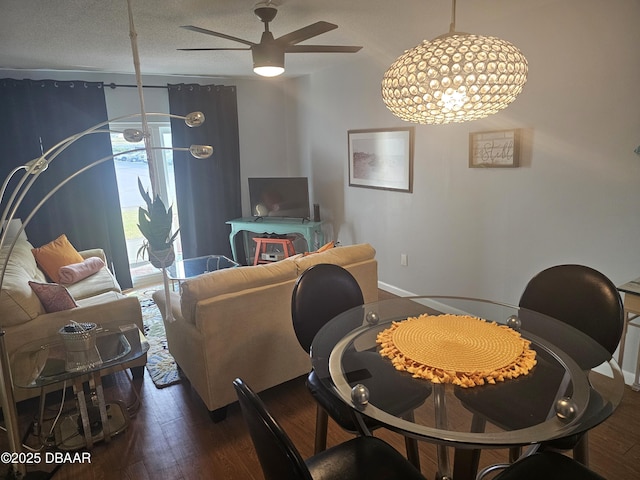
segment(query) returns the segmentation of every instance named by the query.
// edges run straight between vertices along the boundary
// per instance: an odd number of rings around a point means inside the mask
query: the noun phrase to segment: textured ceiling
[[[55,70],[130,73],[134,71],[130,42],[126,0],[2,0],[2,12],[0,16],[0,70]],[[303,42],[309,44],[360,45],[364,48],[356,54],[294,53],[286,55],[286,76],[299,76],[366,56],[383,59],[385,63],[426,38],[432,38],[448,31],[452,4],[448,0],[272,0],[280,11],[270,26],[275,38],[320,20],[336,23],[340,28]],[[134,20],[138,38],[141,72],[145,74],[171,74],[189,76],[253,76],[251,53],[247,51],[217,52],[181,52],[177,48],[229,47],[244,47],[238,43],[181,29],[180,25],[192,24],[259,43],[263,25],[252,11],[257,0],[132,0]],[[487,0],[482,2],[463,0],[458,2],[458,25],[480,23],[484,14],[492,9],[491,18],[514,9],[509,0]]]

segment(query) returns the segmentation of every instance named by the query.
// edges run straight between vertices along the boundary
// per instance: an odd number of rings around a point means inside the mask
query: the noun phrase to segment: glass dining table
[[[408,437],[436,444],[438,456],[437,478],[463,480],[475,478],[481,449],[524,447],[585,432],[607,419],[615,410],[624,395],[624,381],[620,369],[609,353],[593,339],[574,328],[551,317],[515,306],[479,299],[439,296],[421,296],[396,298],[363,305],[340,314],[325,325],[315,337],[310,351],[313,368],[325,387],[351,408],[363,434],[370,434],[363,419],[367,417],[387,428]],[[382,366],[388,370],[391,359],[370,352],[380,352],[379,334],[409,318],[442,315],[452,319],[468,316],[505,326],[517,332],[535,354],[535,365],[527,373],[469,387],[448,382],[456,373],[434,382],[396,367],[395,372],[416,382],[430,382],[432,389],[431,398],[415,408],[411,415],[395,415],[385,410],[389,392],[382,394],[384,402],[377,401],[375,376]],[[477,349],[472,337],[469,346],[465,341],[417,336],[416,340],[436,344],[452,355],[468,347],[470,355],[488,355]],[[449,446],[455,451],[453,466],[449,460]],[[483,348],[493,348],[490,340]]]

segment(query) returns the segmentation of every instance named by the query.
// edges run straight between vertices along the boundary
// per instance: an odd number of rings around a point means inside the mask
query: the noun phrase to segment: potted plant
[[[138,251],[138,256],[142,256],[147,251],[150,263],[157,268],[163,268],[172,264],[175,259],[175,253],[173,247],[173,243],[180,229],[171,235],[172,217],[172,206],[167,210],[164,204],[158,195],[152,200],[148,192],[145,191],[139,178],[138,181],[139,190],[146,203],[147,208],[139,207],[138,226],[145,239],[141,247]]]

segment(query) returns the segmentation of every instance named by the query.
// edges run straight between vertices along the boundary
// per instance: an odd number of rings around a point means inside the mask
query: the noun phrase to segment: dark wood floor
[[[86,479],[91,480],[130,479],[135,480],[152,480],[213,479],[236,480],[263,479],[261,471],[237,404],[230,406],[226,421],[212,423],[204,406],[187,382],[159,390],[145,374],[145,379],[135,381],[143,402],[126,432],[115,438],[108,444],[98,443],[91,452],[91,464],[65,464],[52,476],[54,480]],[[613,416],[590,433],[591,468],[609,479],[630,480],[640,479],[640,393],[627,389],[622,403]],[[315,405],[304,384],[304,378],[298,378],[262,393],[261,396],[274,416],[278,419],[304,457],[312,455],[315,418]],[[129,390],[128,380],[122,373],[105,380],[107,396],[125,398]],[[435,446],[421,442],[420,447],[423,474],[433,479],[435,471]],[[506,461],[506,450],[484,450],[480,465]],[[386,440],[400,451],[404,452],[403,438],[392,432],[377,430],[376,435]],[[351,437],[330,421],[329,432],[329,444],[334,445]],[[20,405],[21,422],[25,430],[36,409],[35,401]],[[4,435],[0,442],[0,450],[7,450]],[[42,470],[52,466],[43,464]]]
[[[133,382],[141,398],[141,405],[127,430],[109,443],[98,443],[91,452],[91,463],[77,464],[66,463],[52,476],[54,480],[84,479],[89,480],[131,479],[136,480],[157,480],[206,479],[239,480],[263,479],[261,471],[237,404],[230,406],[227,419],[213,424],[204,405],[187,381],[164,389],[157,389],[145,372],[145,378]],[[622,403],[611,418],[590,432],[591,468],[609,479],[632,480],[640,478],[640,392],[634,392],[627,386]],[[261,396],[276,419],[278,419],[304,457],[310,456],[313,451],[313,435],[315,424],[315,404],[308,392],[301,377],[262,393]],[[104,379],[106,396],[113,399],[130,399],[131,387],[124,372]],[[433,478],[436,470],[435,446],[421,442],[420,447],[422,470],[427,478]],[[21,424],[24,431],[37,411],[37,402],[29,401],[19,405]],[[481,459],[481,466],[507,461],[506,450],[484,450]],[[377,430],[376,434],[404,453],[403,438],[392,432]],[[329,445],[337,444],[351,437],[330,421],[329,430]],[[7,451],[6,436],[0,433],[0,451]],[[52,467],[44,464],[41,469]]]

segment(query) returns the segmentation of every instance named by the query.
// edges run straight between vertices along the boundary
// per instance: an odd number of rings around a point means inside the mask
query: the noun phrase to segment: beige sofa
[[[171,293],[171,304],[174,320],[165,322],[169,350],[193,387],[203,400],[214,420],[224,419],[226,406],[237,400],[232,384],[234,378],[241,377],[257,391],[261,391],[310,372],[311,367],[308,353],[299,345],[293,329],[291,315],[291,298],[294,285],[299,275],[313,264],[326,263],[341,265],[352,273],[362,288],[365,302],[376,301],[378,296],[375,251],[369,243],[339,247],[305,256],[298,255],[275,263],[226,269],[204,274],[181,283],[181,294]],[[163,315],[166,310],[164,291],[156,291],[153,296]]]
[[[140,303],[136,297],[128,297],[122,294],[120,286],[107,267],[90,276],[71,285],[66,286],[79,307],[46,314],[44,307],[29,285],[28,281],[47,282],[45,275],[38,267],[31,251],[33,247],[26,238],[21,238],[17,242],[9,259],[0,296],[0,325],[5,332],[5,341],[9,358],[21,346],[29,342],[55,335],[61,327],[73,320],[77,322],[92,322],[105,327],[135,324],[142,330],[143,326]],[[16,401],[38,396],[40,392],[38,388],[23,389],[15,387]],[[137,376],[143,374],[143,367],[146,363],[146,355],[125,365]],[[107,265],[103,249],[93,249],[79,252],[83,258],[98,257]],[[0,267],[4,264],[9,247],[4,247],[0,253]],[[12,365],[13,370],[19,369],[21,365]]]

